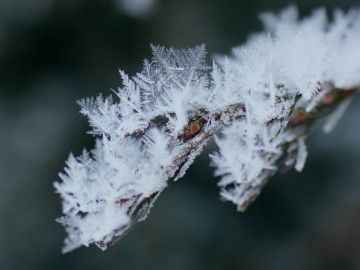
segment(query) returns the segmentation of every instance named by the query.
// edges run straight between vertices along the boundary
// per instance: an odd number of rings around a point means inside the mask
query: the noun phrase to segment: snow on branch
[[[152,45],[153,59],[144,61],[143,71],[130,78],[121,70],[123,85],[108,97],[87,98],[80,101],[81,113],[88,117],[93,135],[97,136],[95,148],[90,153],[85,150],[80,157],[70,155],[60,181],[54,184],[62,199],[64,216],[57,219],[65,227],[68,234],[63,251],[67,252],[84,245],[94,243],[104,250],[108,244],[117,241],[135,222],[144,220],[157,197],[167,185],[168,179],[180,179],[213,134],[219,150],[211,155],[212,164],[215,168],[215,175],[221,178],[218,184],[223,198],[236,204],[239,211],[244,211],[257,196],[270,177],[278,171],[285,171],[293,167],[300,172],[304,166],[307,155],[305,140],[312,123],[321,117],[330,115],[325,131],[332,129],[360,84],[360,10],[352,10],[347,13],[335,10],[333,22],[328,20],[324,9],[317,10],[309,17],[299,21],[296,8],[289,7],[277,15],[267,13],[260,15],[266,31],[252,35],[245,45],[233,49],[232,56],[218,58],[211,67],[206,64],[206,51],[204,45],[189,49],[177,50]]]

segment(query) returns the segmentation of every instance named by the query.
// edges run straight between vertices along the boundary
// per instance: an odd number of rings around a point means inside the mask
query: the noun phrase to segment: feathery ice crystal
[[[92,129],[91,133],[97,137],[95,149],[90,152],[84,151],[80,157],[69,156],[65,173],[60,174],[61,182],[55,182],[55,188],[62,198],[64,216],[57,220],[65,226],[68,236],[65,242],[64,253],[83,245],[96,244],[102,249],[125,233],[133,223],[145,219],[151,206],[167,184],[168,178],[180,179],[213,134],[220,151],[211,155],[216,176],[222,177],[218,184],[223,198],[236,204],[239,211],[244,211],[260,192],[269,177],[277,171],[283,171],[292,167],[301,172],[307,156],[305,139],[313,121],[323,115],[330,115],[325,128],[329,132],[348,103],[350,97],[360,85],[360,11],[353,10],[345,14],[340,11],[335,11],[333,22],[327,19],[325,10],[320,9],[304,20],[298,20],[296,8],[291,7],[276,15],[268,13],[261,15],[266,31],[251,36],[246,44],[234,49],[231,57],[221,57],[210,67],[205,64],[206,52],[204,45],[191,49],[177,50],[152,45],[153,57],[151,61],[145,60],[142,72],[131,78],[120,71],[124,86],[113,93],[115,97],[86,98],[80,101],[81,112],[88,117]]]

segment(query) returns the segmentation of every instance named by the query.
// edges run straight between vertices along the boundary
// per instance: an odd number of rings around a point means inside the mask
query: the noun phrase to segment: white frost
[[[90,152],[84,151],[80,158],[70,155],[64,173],[59,174],[61,181],[55,183],[56,190],[61,196],[64,216],[57,220],[67,228],[68,236],[65,241],[64,252],[70,251],[80,246],[95,243],[102,249],[114,239],[123,235],[133,222],[144,220],[150,208],[171,177],[183,175],[210,136],[221,129],[216,141],[220,151],[211,155],[216,175],[221,177],[219,184],[223,198],[237,204],[239,210],[245,209],[248,203],[257,196],[267,179],[277,171],[277,162],[285,155],[284,165],[299,170],[303,168],[307,155],[302,129],[294,129],[293,133],[286,131],[292,109],[300,106],[310,113],[323,98],[327,86],[349,89],[360,85],[360,10],[351,10],[347,14],[336,10],[333,21],[329,21],[323,8],[303,20],[299,20],[296,8],[290,7],[277,15],[266,13],[261,16],[266,31],[252,35],[243,46],[234,48],[231,56],[217,58],[211,67],[205,64],[206,51],[204,45],[182,50],[152,46],[153,59],[144,61],[143,70],[131,79],[121,70],[123,86],[113,92],[113,96],[82,99],[79,103],[92,128],[90,133],[98,137],[94,150]],[[330,130],[340,114],[336,113],[325,129]],[[193,123],[198,117],[205,117],[206,123]],[[284,152],[284,144],[289,144],[289,148]],[[193,124],[188,135],[184,132]],[[339,107],[340,113],[346,107]]]

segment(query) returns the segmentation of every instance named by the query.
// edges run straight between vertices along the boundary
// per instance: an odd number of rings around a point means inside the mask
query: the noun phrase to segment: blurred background
[[[141,70],[143,59],[151,57],[150,43],[183,48],[205,43],[209,54],[209,64],[214,53],[228,53],[231,47],[242,44],[251,32],[262,29],[257,17],[258,12],[269,10],[278,11],[291,3],[284,0],[263,1],[207,0],[0,0],[0,228],[0,270],[35,269],[158,269],[255,269],[342,269],[360,269],[360,97],[354,99],[348,112],[332,134],[324,136],[319,127],[309,139],[309,158],[304,171],[300,174],[292,172],[272,178],[258,199],[245,214],[238,213],[232,204],[220,202],[212,167],[208,166],[208,153],[216,149],[211,142],[184,179],[170,185],[160,197],[147,220],[137,226],[116,245],[103,252],[94,246],[81,248],[69,254],[60,254],[65,234],[64,229],[53,220],[61,215],[61,202],[52,185],[70,152],[78,155],[83,148],[92,149],[95,139],[86,133],[89,129],[85,118],[80,115],[76,100],[101,93],[109,94],[120,85],[119,68],[132,75]],[[302,16],[308,14],[316,7],[324,6],[331,10],[336,7],[347,10],[359,1],[341,0],[326,1],[314,0],[303,0],[298,5]]]

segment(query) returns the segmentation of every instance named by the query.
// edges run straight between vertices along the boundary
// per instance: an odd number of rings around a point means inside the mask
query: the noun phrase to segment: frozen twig
[[[80,158],[70,155],[64,173],[60,174],[61,181],[55,183],[56,190],[62,198],[64,216],[56,220],[64,225],[68,233],[65,243],[64,253],[83,245],[96,244],[103,250],[126,233],[135,222],[144,220],[153,204],[167,184],[168,180],[181,178],[208,141],[214,136],[219,149],[216,153],[211,154],[212,164],[215,168],[215,175],[220,177],[219,185],[221,197],[236,204],[239,211],[245,211],[272,175],[279,171],[283,172],[293,167],[300,172],[304,168],[307,155],[305,140],[313,123],[319,119],[335,112],[325,130],[332,128],[352,96],[360,87],[360,12],[354,9],[346,14],[336,10],[332,23],[328,20],[323,9],[318,10],[311,16],[299,21],[295,7],[290,7],[278,15],[268,13],[261,16],[267,31],[253,35],[245,45],[234,49],[231,57],[220,58],[211,68],[205,64],[206,51],[204,45],[182,50],[168,49],[158,46],[152,46],[153,58],[150,62],[145,59],[143,71],[130,79],[122,70],[123,87],[114,92],[116,99],[109,97],[86,98],[80,101],[81,112],[88,117],[93,131],[89,132],[97,137],[95,149],[90,152],[84,151]]]

